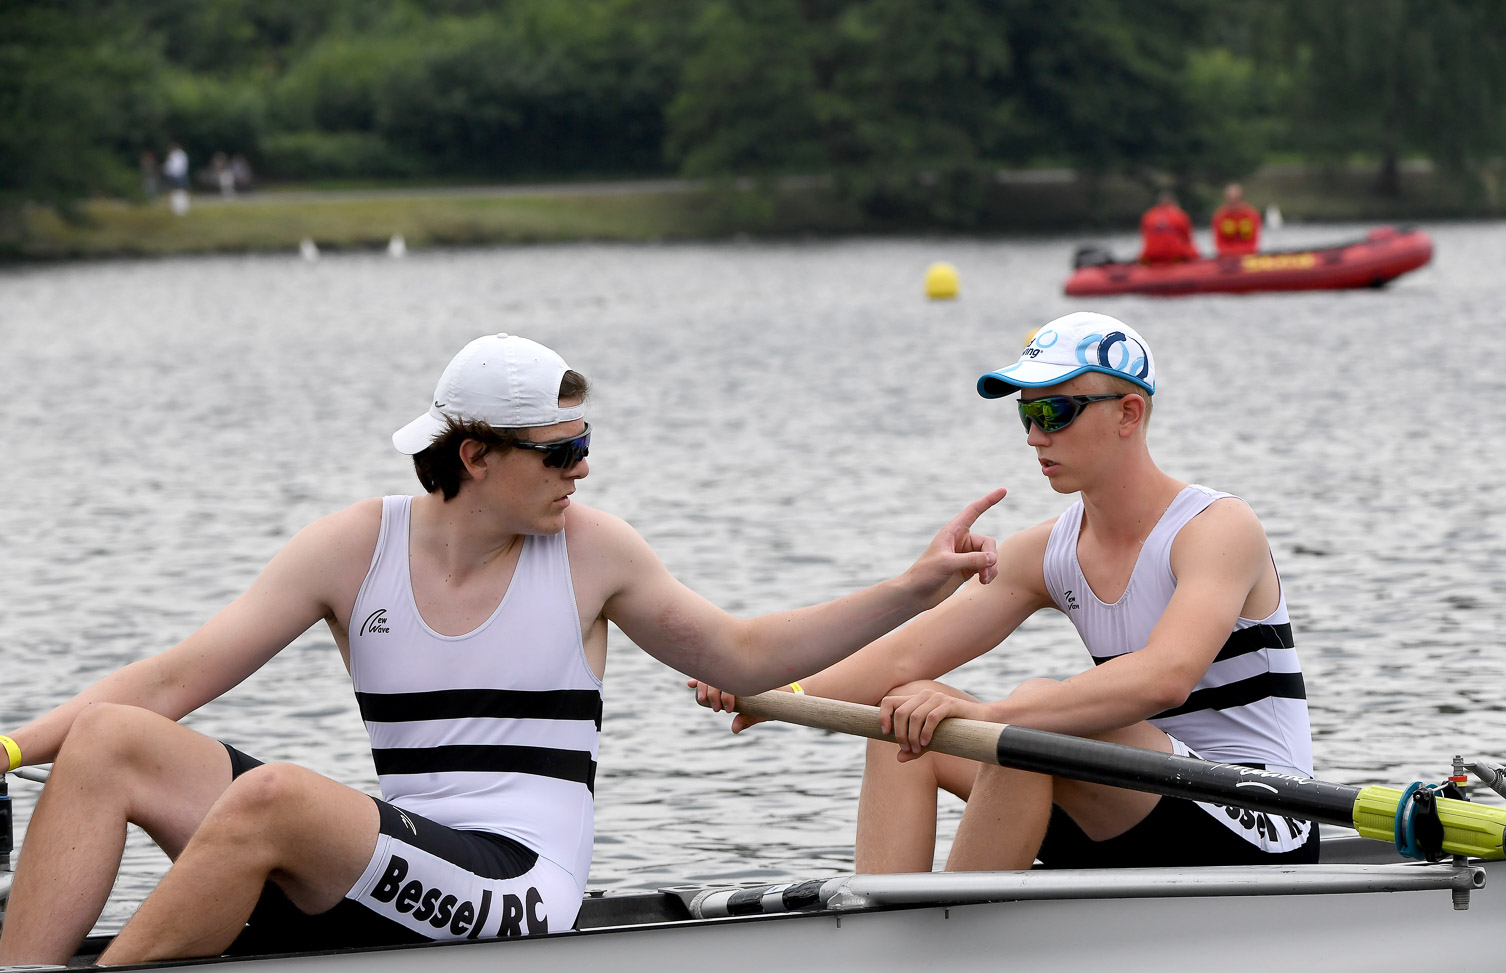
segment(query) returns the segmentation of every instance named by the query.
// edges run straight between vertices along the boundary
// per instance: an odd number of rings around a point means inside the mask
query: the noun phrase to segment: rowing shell
[[[226,962],[252,963],[251,973],[412,973],[482,973],[593,968],[660,973],[730,960],[829,972],[940,966],[951,971],[1155,969],[1160,973],[1267,973],[1272,967],[1365,971],[1413,969],[1446,961],[1449,970],[1498,970],[1500,961],[1490,948],[1506,925],[1506,895],[1480,891],[1491,876],[1506,882],[1506,863],[1496,861],[1402,862],[1393,849],[1353,831],[1338,838],[1325,828],[1321,864],[840,876],[771,886],[667,888],[654,893],[588,894],[575,929],[542,937],[267,956],[226,957],[146,966],[139,969],[189,969]],[[1215,799],[1329,822],[1363,803],[1363,790],[1279,775],[1244,777],[1245,769],[992,724],[947,719],[938,728],[931,746],[982,760],[1198,799]],[[739,709],[753,715],[880,737],[875,708],[783,693],[742,698]],[[1480,828],[1465,837],[1498,848],[1500,808],[1479,807]],[[72,963],[87,966],[109,942],[96,936]]]
[[[535,938],[182,962],[139,968],[192,970],[215,963],[248,963],[244,973],[479,973],[586,970],[664,973],[726,962],[826,972],[937,968],[951,971],[1048,970],[1057,973],[1153,968],[1160,973],[1268,973],[1272,968],[1375,971],[1423,968],[1446,957],[1449,970],[1497,970],[1499,958],[1484,949],[1506,926],[1506,897],[1478,891],[1466,912],[1450,908],[1450,891],[1478,889],[1490,875],[1506,883],[1506,864],[1384,863],[1384,845],[1356,837],[1337,837],[1324,834],[1325,863],[1313,865],[842,876],[803,883],[747,888],[672,888],[657,892],[588,895],[576,930]],[[87,964],[108,941],[93,937],[74,963]]]

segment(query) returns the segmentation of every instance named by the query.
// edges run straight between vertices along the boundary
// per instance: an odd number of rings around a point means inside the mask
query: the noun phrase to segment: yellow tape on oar
[[[1446,798],[1438,798],[1436,803],[1439,817],[1444,829],[1443,848],[1446,852],[1493,860],[1506,858],[1503,837],[1506,833],[1506,809]],[[1353,810],[1354,827],[1364,837],[1391,842],[1395,840],[1398,807],[1403,797],[1403,790],[1381,786],[1369,786],[1361,789]]]

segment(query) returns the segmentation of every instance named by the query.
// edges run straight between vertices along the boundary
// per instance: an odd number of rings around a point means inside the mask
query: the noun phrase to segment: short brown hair
[[[507,450],[520,439],[519,430],[494,427],[484,422],[446,416],[446,429],[425,449],[413,456],[414,468],[421,484],[427,492],[442,491],[446,502],[457,495],[462,481],[470,477],[460,456],[460,447],[467,440],[475,440],[483,447],[477,458],[493,450]],[[585,399],[589,391],[589,382],[583,374],[568,369],[561,378],[559,400]]]

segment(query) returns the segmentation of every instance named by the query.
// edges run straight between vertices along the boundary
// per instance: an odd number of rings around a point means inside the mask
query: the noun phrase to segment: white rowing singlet
[[[583,890],[587,880],[593,844],[594,781],[602,711],[602,685],[586,662],[564,533],[525,536],[514,575],[494,614],[472,632],[455,637],[438,634],[423,621],[415,603],[409,573],[410,496],[390,496],[383,499],[382,524],[371,567],[357,597],[351,619],[350,670],[385,800],[456,829],[485,831],[509,836],[571,873]]]
[[[1283,592],[1275,610],[1265,619],[1238,618],[1233,631],[1184,704],[1151,717],[1150,722],[1206,759],[1226,763],[1256,763],[1302,776],[1312,776],[1312,745],[1304,683],[1296,653]],[[1231,495],[1190,484],[1177,495],[1146,539],[1122,597],[1113,605],[1100,602],[1086,581],[1076,554],[1084,507],[1079,500],[1057,519],[1048,542],[1043,565],[1046,586],[1058,608],[1071,620],[1097,665],[1144,647],[1177,586],[1170,562],[1171,546],[1181,528],[1214,501]]]

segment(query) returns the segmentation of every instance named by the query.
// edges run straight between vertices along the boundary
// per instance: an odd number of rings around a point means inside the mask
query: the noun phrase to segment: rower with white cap
[[[57,760],[30,826],[0,938],[0,965],[65,963],[99,916],[118,868],[127,822],[141,826],[175,862],[100,959],[106,966],[222,953],[227,947],[262,952],[534,935],[570,929],[582,901],[592,850],[594,792],[609,621],[666,665],[752,693],[823,668],[945,598],[970,577],[992,580],[995,544],[969,528],[1004,492],[992,491],[955,517],[898,578],[820,605],[743,620],[725,613],[676,580],[628,523],[571,499],[588,470],[587,381],[552,350],[522,337],[497,333],[472,340],[445,368],[427,410],[392,436],[395,447],[411,456],[425,494],[368,499],[315,522],[290,540],[246,592],[179,645],[109,675],[64,704],[0,739],[9,766]],[[232,688],[320,620],[327,624],[348,668],[371,743],[382,801],[293,764],[265,763],[174,721]]]
[[[929,872],[934,862],[938,790],[947,790],[968,802],[946,866],[954,870],[1084,867],[1310,862],[1318,859],[1318,832],[1306,822],[978,763],[926,750],[936,725],[948,716],[993,721],[1312,777],[1311,736],[1302,678],[1281,585],[1261,523],[1243,500],[1171,477],[1155,466],[1145,439],[1158,377],[1150,346],[1136,330],[1108,315],[1077,311],[1041,326],[1014,362],[981,376],[976,388],[990,400],[1019,393],[1018,416],[1052,490],[1080,498],[1062,514],[1001,541],[997,576],[987,588],[971,585],[909,624],[802,683],[804,693],[880,705],[881,724],[901,742],[870,741],[859,806],[855,861],[860,872]],[[1047,608],[1068,616],[1089,652],[1093,666],[1065,680],[1032,679],[1004,699],[985,702],[937,680],[968,661],[1000,646],[1028,617]],[[733,709],[735,697],[701,685],[697,696],[717,709]],[[739,715],[734,733],[758,721]]]

